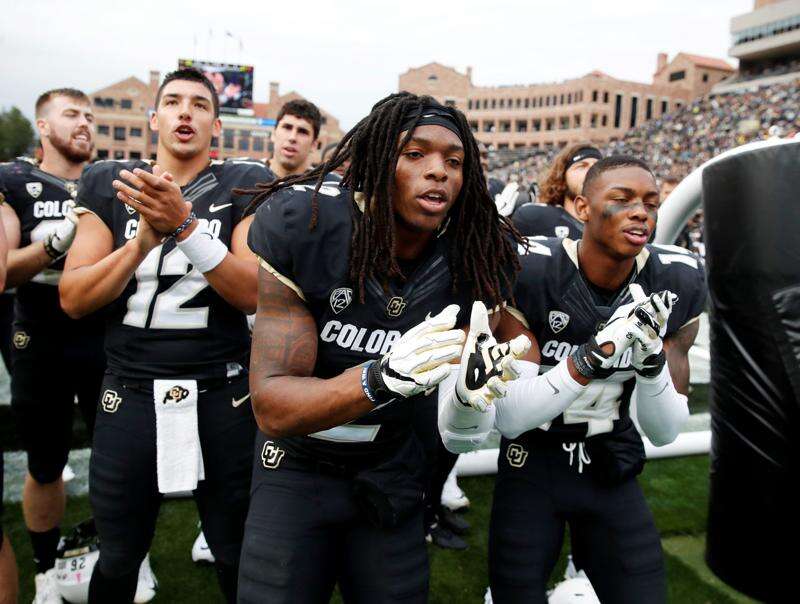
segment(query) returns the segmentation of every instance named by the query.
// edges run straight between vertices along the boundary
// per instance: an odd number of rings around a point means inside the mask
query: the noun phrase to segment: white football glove
[[[632,344],[637,337],[632,327],[643,327],[635,313],[636,309],[650,301],[642,289],[638,284],[630,284],[629,289],[632,301],[617,308],[602,328],[587,343],[582,345],[572,354],[572,358],[578,372],[590,379],[604,379],[613,373],[614,366],[622,355]],[[613,346],[613,351],[609,353],[603,352],[602,347],[610,342]]]
[[[663,338],[666,332],[669,318],[676,302],[679,296],[668,290],[663,291],[651,294],[648,299],[647,303],[641,305],[635,310],[635,315],[648,331],[652,331],[651,335]]]
[[[434,387],[449,375],[452,366],[448,362],[459,357],[465,336],[462,330],[454,329],[459,309],[459,305],[450,305],[437,315],[426,319],[405,333],[381,359],[370,364],[362,374],[362,386],[369,399],[376,404],[384,404],[398,397],[410,397],[424,392]]]
[[[530,340],[524,335],[520,335],[506,343],[498,344],[490,330],[487,310],[482,302],[474,302],[471,314],[470,327],[461,357],[460,368],[455,390],[456,398],[462,405],[469,406],[483,413],[494,399],[505,396],[507,389],[505,382],[519,378],[520,372],[515,361],[525,355],[531,346]]]
[[[654,334],[653,330],[646,326],[640,326],[637,324],[632,326],[631,330],[635,337],[635,341],[632,345],[632,354],[631,363],[637,374],[646,377],[655,377],[659,375],[666,362],[666,357],[663,348],[663,342],[660,336]]]
[[[64,204],[67,209],[65,216],[58,224],[56,228],[46,239],[46,246],[48,245],[60,255],[66,254],[74,239],[78,222],[78,217],[74,211],[74,202],[69,201]]]
[[[634,312],[637,322],[632,329],[636,339],[634,343],[631,363],[638,374],[647,377],[657,377],[666,363],[666,358],[663,348],[663,338],[666,332],[668,320],[678,296],[667,290],[650,295],[647,302],[637,307]]]
[[[501,216],[509,216],[513,213],[518,195],[519,184],[515,182],[512,182],[505,186],[502,192],[495,195],[495,201],[498,212]]]

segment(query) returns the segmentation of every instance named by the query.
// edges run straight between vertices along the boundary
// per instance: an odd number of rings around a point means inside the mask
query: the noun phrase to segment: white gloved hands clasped
[[[410,397],[430,390],[449,375],[452,367],[449,362],[459,357],[465,337],[463,331],[454,328],[459,310],[459,305],[450,305],[437,315],[428,318],[405,333],[382,358],[372,364],[363,379],[367,381],[363,385],[371,400],[377,404],[382,404],[396,397]]]
[[[508,342],[498,344],[490,329],[487,310],[483,303],[475,302],[472,309],[470,327],[462,353],[458,378],[455,390],[457,400],[462,404],[484,412],[494,399],[505,396],[507,389],[506,381],[518,379],[520,372],[515,361],[525,356],[531,345],[530,340],[524,335],[520,335]]]

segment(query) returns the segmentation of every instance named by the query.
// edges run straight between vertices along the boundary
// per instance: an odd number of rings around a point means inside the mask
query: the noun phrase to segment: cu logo
[[[285,453],[285,451],[279,447],[272,441],[266,441],[262,449],[261,456],[262,462],[265,468],[270,469],[276,469],[280,464]]]
[[[119,396],[117,392],[109,389],[104,391],[101,401],[102,408],[109,413],[114,413],[118,410],[119,406],[122,401],[121,397]]]
[[[510,445],[509,445],[506,456],[510,465],[514,467],[522,467],[527,459],[528,453],[521,445],[515,443]]]
[[[17,331],[13,336],[13,342],[14,346],[18,349],[23,349],[27,347],[30,341],[30,336],[26,332],[22,331]]]
[[[401,296],[395,296],[390,299],[387,306],[387,315],[394,318],[400,316],[405,308],[407,304]]]

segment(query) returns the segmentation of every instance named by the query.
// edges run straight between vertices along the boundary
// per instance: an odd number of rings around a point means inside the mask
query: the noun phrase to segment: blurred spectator
[[[521,206],[512,216],[514,224],[523,235],[529,236],[568,237],[572,239],[580,238],[583,227],[575,212],[574,198],[581,193],[584,179],[589,168],[602,157],[601,152],[589,142],[579,142],[567,146],[556,156],[546,174],[539,184],[539,203]]]

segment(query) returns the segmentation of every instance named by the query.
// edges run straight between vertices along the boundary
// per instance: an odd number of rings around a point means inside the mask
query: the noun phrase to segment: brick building
[[[582,77],[554,83],[487,87],[473,85],[471,67],[463,73],[435,62],[409,70],[399,76],[399,89],[419,94],[429,94],[443,103],[455,106],[464,111],[478,139],[497,149],[530,148],[547,148],[581,140],[588,140],[601,143],[620,138],[630,129],[649,119],[658,117],[709,91],[713,86],[731,75],[736,70],[722,60],[680,53],[669,62],[665,53],[658,54],[656,70],[651,84],[616,79],[600,71],[594,71]]]
[[[148,116],[154,105],[155,97],[160,81],[160,72],[151,70],[148,84],[135,77],[130,77],[89,94],[94,106],[97,126],[96,148],[97,158],[126,159],[154,158],[157,145],[157,133],[150,131]],[[222,114],[222,135],[212,140],[212,157],[217,158],[239,157],[266,158],[271,156],[270,136],[275,124],[275,119],[280,109],[287,101],[304,97],[295,91],[280,95],[278,82],[271,82],[268,103],[254,103],[255,116],[249,117]],[[323,119],[315,160],[319,159],[320,152],[328,143],[338,141],[343,135],[338,120],[320,107]]]

